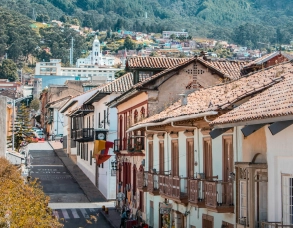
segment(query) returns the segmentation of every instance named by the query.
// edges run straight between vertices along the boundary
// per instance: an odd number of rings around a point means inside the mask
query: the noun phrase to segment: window
[[[140,193],[139,196],[139,206],[142,212],[144,212],[144,198],[143,191],[138,192]]]
[[[204,214],[202,216],[202,228],[213,228],[214,223],[214,219],[213,216],[208,215]]]
[[[284,225],[289,225],[293,224],[293,176],[287,175],[282,174],[282,195],[283,203],[282,201],[283,211],[283,221]]]
[[[187,158],[186,156],[187,162],[187,177],[193,178],[194,176],[194,139],[192,138],[188,138],[186,141],[186,146]]]
[[[164,175],[165,168],[164,167],[164,141],[159,141],[159,173],[163,175]]]
[[[204,156],[203,154],[204,164],[204,170],[205,178],[208,179],[212,177],[213,176],[212,169],[212,153],[211,138],[209,137],[207,137],[203,139],[203,150]]]
[[[177,140],[172,140],[171,142],[171,146],[172,162],[172,175],[175,176],[179,176],[179,157],[178,144],[178,140],[176,139]]]
[[[92,149],[90,152],[90,165],[92,165]]]
[[[148,164],[149,164],[148,170],[151,171],[152,171],[153,167],[153,159],[154,161],[153,152],[153,142],[149,142],[149,160]]]
[[[80,143],[77,142],[77,156],[81,155],[80,154]]]
[[[224,221],[222,221],[222,227],[225,228],[234,228],[234,225]]]
[[[223,150],[222,148],[223,154],[223,181],[228,182],[229,180],[229,176],[231,172],[234,172],[234,168],[233,153],[233,137],[232,135],[230,136],[223,136],[222,144],[223,146]]]
[[[240,223],[242,222],[240,221],[246,221],[247,215],[247,187],[246,180],[240,180],[240,196],[239,203],[240,209],[239,213]]]

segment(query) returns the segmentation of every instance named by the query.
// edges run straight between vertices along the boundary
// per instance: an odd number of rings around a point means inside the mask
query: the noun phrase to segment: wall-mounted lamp
[[[118,161],[116,160],[112,161],[111,162],[112,170],[118,170],[119,169],[118,166]]]
[[[190,211],[185,211],[184,214],[185,217],[189,215],[190,213]]]

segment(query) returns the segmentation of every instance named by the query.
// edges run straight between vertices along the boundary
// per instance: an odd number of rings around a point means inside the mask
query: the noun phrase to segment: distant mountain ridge
[[[272,0],[20,0],[16,1],[12,0],[0,0],[0,5],[19,12],[31,18],[35,15],[48,15],[50,19],[59,19],[63,15],[78,19],[81,25],[98,29],[111,29],[115,31],[123,28],[129,30],[148,32],[160,32],[163,30],[180,30],[184,29],[197,36],[218,36],[215,38],[231,38],[233,29],[246,23],[263,26],[271,30],[284,27],[289,23],[293,22],[293,1],[283,0],[274,1]],[[219,29],[224,31],[226,34],[220,34]],[[230,34],[226,35],[227,31]],[[268,34],[272,36],[276,35]]]

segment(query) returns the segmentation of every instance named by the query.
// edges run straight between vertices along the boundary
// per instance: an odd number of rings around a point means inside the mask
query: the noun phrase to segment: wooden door
[[[187,162],[186,160],[187,166],[187,177],[192,178],[194,177],[194,139],[192,138],[190,138],[186,140],[186,148],[187,156],[186,155]]]
[[[153,168],[153,163],[154,159],[153,154],[153,142],[149,142],[148,144],[149,148],[149,156],[148,161],[149,159],[148,164],[149,164],[148,171],[151,172],[152,172]]]
[[[159,174],[164,175],[165,173],[164,174],[165,169],[164,164],[164,141],[159,141]]]
[[[171,143],[171,147],[172,161],[172,165],[171,170],[172,168],[171,172],[172,176],[179,176],[179,157],[178,144],[178,140],[176,139],[177,140],[172,140]]]
[[[223,180],[224,182],[228,182],[229,180],[229,176],[231,172],[234,172],[234,168],[233,151],[233,137],[232,135],[230,136],[223,136],[222,144],[223,146]]]
[[[211,138],[209,137],[205,137],[207,138],[203,138],[203,150],[204,156],[203,154],[204,164],[204,169],[205,179],[211,179],[213,175],[212,162],[212,151]]]

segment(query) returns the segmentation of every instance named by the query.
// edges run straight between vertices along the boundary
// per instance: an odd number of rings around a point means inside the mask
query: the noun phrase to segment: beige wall
[[[148,100],[148,96],[146,92],[143,92],[130,99],[124,102],[117,106],[118,112],[119,113],[124,111],[136,105]]]
[[[75,96],[81,93],[83,93],[83,89],[82,85],[86,82],[84,81],[67,81],[67,84],[63,86],[50,86],[49,91],[50,96],[49,98],[49,102],[68,96]]]
[[[266,156],[267,150],[267,143],[265,131],[265,128],[263,127],[247,137],[244,137],[242,133],[243,140],[242,143],[242,147],[243,161],[246,162],[251,162],[255,154],[259,153],[261,154],[257,157],[256,162],[267,162]]]
[[[197,80],[200,85],[205,88],[208,87],[219,84],[223,82],[222,78],[216,74],[212,74],[210,70],[206,67],[199,63],[197,65],[198,72],[199,71],[197,75]]]

